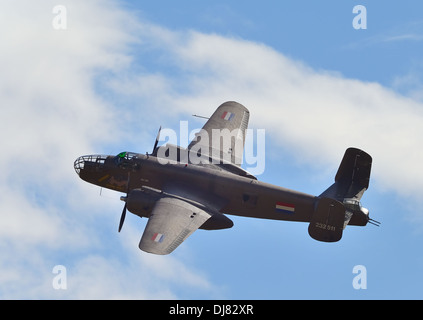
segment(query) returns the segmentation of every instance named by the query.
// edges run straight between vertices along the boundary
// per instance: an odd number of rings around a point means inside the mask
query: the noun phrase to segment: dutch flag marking
[[[281,202],[276,202],[276,204],[275,208],[276,212],[281,213],[290,214],[294,214],[295,210],[295,205],[287,203]]]

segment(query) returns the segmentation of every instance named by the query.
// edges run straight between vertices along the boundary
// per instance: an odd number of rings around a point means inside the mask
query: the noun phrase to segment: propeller
[[[126,214],[127,202],[129,190],[129,186],[130,176],[129,171],[128,174],[127,187],[126,196],[119,197],[121,198],[119,199],[125,202],[125,204],[123,208],[120,220],[118,231],[119,232],[121,231],[123,224],[125,220]]]
[[[160,126],[158,131],[154,145],[152,152],[153,155],[158,144],[160,135],[161,127],[162,126]]]
[[[126,202],[125,203],[122,213],[120,220],[118,232],[120,232],[122,228],[126,215],[126,206],[127,206]],[[126,201],[126,198],[127,197],[121,197],[121,199],[122,201]],[[125,198],[125,200],[122,199],[123,198]]]
[[[126,196],[119,197],[121,198],[119,199],[125,202],[122,212],[119,225],[118,232],[120,232],[123,226],[125,219],[126,216],[127,202],[129,190],[129,187],[130,175],[128,171],[128,176],[127,187]],[[157,134],[153,148],[152,154],[154,154],[154,152],[158,144],[160,136],[161,126],[160,126]]]

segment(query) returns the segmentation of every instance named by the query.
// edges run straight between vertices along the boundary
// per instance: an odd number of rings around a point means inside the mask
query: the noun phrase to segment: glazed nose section
[[[81,176],[81,172],[86,171],[95,171],[100,169],[104,164],[106,160],[107,156],[105,155],[89,155],[85,156],[82,156],[76,159],[74,163],[74,168],[76,172],[79,176]]]
[[[80,175],[81,170],[85,169],[84,168],[85,163],[84,156],[80,156],[82,157],[78,157],[75,161],[74,164],[74,168],[77,174]]]

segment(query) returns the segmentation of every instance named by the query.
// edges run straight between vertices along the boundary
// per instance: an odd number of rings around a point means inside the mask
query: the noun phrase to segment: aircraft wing
[[[188,147],[191,161],[197,154],[200,158],[199,161],[211,162],[216,164],[221,163],[231,163],[240,166],[242,163],[242,159],[245,140],[245,130],[247,129],[249,120],[249,112],[247,108],[235,101],[226,102],[219,106],[190,144]]]
[[[139,244],[140,249],[147,252],[162,255],[169,254],[174,250],[189,236],[212,216],[203,210],[179,198],[169,196],[159,199],[156,203],[149,219],[142,237]]]

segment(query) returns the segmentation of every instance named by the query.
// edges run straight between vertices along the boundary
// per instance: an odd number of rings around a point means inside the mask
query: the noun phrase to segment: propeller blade
[[[126,215],[126,203],[125,203],[122,213],[119,226],[118,232],[120,232],[122,228]]]
[[[123,196],[120,197],[120,200],[125,202],[125,204],[123,208],[121,216],[119,225],[118,232],[120,232],[122,228],[126,215],[127,202],[129,194],[129,188],[130,176],[130,172],[128,172],[127,186],[126,195],[125,197]]]
[[[154,154],[154,152],[158,144],[160,135],[161,127],[162,126],[160,126],[157,134],[153,149],[152,154]]]

